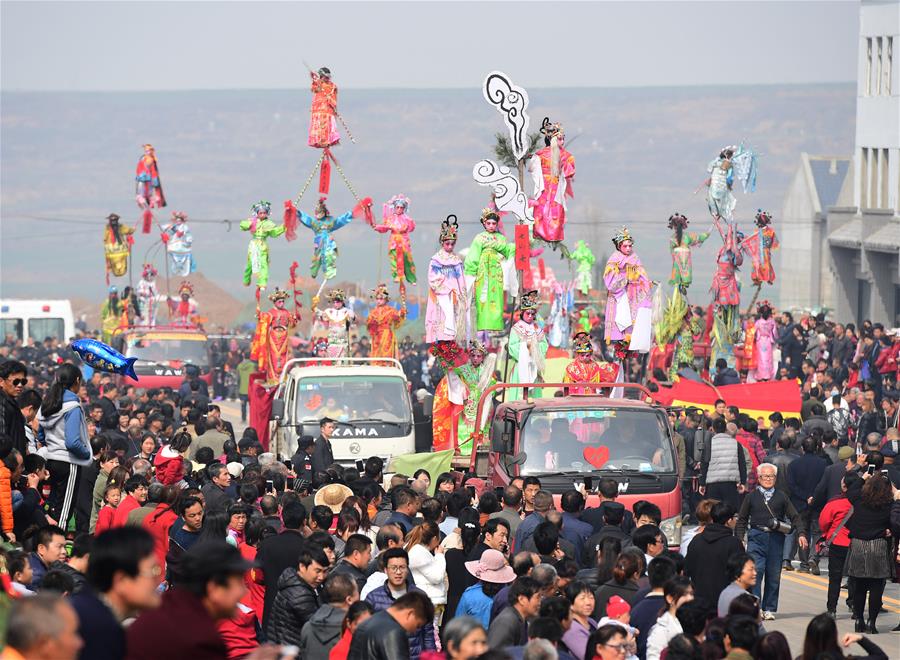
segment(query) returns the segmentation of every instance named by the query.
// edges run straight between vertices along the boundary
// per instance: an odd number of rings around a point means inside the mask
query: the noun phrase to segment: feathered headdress
[[[386,299],[390,299],[390,293],[386,284],[380,283],[370,292],[370,297],[374,299],[382,298]]]
[[[192,297],[194,293],[194,288],[192,284],[187,280],[183,280],[179,287],[179,296],[186,294]]]
[[[484,208],[482,211],[480,221],[483,225],[489,219],[493,219],[499,222],[500,216],[497,210],[490,208]]]
[[[755,222],[758,227],[764,227],[772,223],[772,217],[770,213],[759,208],[755,217]]]
[[[334,289],[329,292],[327,298],[329,302],[333,302],[337,300],[344,302],[346,298],[345,292],[341,289]]]
[[[519,309],[523,312],[529,310],[536,311],[540,304],[539,295],[537,290],[533,290],[522,293]]]
[[[451,214],[441,223],[440,236],[440,242],[442,243],[449,240],[456,241],[458,238],[458,225],[457,216]]]
[[[187,221],[188,216],[185,212],[181,211],[173,211],[171,215],[173,220],[178,220]]]
[[[267,297],[270,301],[274,302],[278,300],[284,300],[289,298],[290,294],[284,290],[276,287],[273,293],[272,293]]]
[[[145,263],[143,266],[142,277],[146,278],[149,275],[156,276],[158,273],[157,269],[150,263]]]
[[[398,194],[391,198],[388,202],[388,206],[394,207],[401,206],[404,210],[408,209],[410,201],[409,198],[402,194]]]
[[[580,331],[575,334],[572,339],[573,345],[573,351],[576,353],[593,353],[593,348],[590,337],[587,332]]]
[[[672,229],[679,228],[683,229],[687,228],[689,222],[686,216],[680,213],[676,212],[668,219],[668,228]]]
[[[326,204],[326,197],[320,197],[315,209],[315,214],[318,216],[321,212],[325,216],[329,214]]]
[[[258,215],[262,212],[264,212],[268,215],[271,210],[271,203],[267,201],[261,200],[251,206],[251,211],[254,215]]]
[[[770,313],[773,309],[772,305],[769,301],[765,299],[757,303],[756,308],[758,314],[762,314],[763,310],[768,309]]]
[[[612,241],[617,249],[626,241],[631,241],[633,244],[633,239],[628,229],[624,226],[612,237]]]
[[[467,350],[470,354],[475,353],[487,354],[488,352],[487,348],[478,339],[473,339],[468,342]]]

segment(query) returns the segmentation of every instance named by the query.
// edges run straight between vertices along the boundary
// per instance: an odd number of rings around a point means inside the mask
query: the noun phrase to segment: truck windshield
[[[599,470],[630,470],[644,472],[673,472],[675,468],[673,450],[665,426],[665,418],[651,410],[641,410],[599,408],[578,410],[533,410],[522,429],[520,447],[528,456],[520,471],[524,475],[536,475],[562,471],[583,472],[587,473]]]
[[[315,421],[325,416],[342,421],[351,422],[355,420],[371,421],[376,420],[397,423],[410,423],[411,412],[406,382],[403,378],[388,376],[323,376],[300,379],[298,383],[297,402],[297,418],[302,421]]]
[[[159,364],[168,364],[174,362],[188,363],[200,366],[208,366],[208,360],[206,341],[170,338],[133,337],[128,339],[128,343],[125,353],[127,357],[139,357],[138,365],[143,361]]]

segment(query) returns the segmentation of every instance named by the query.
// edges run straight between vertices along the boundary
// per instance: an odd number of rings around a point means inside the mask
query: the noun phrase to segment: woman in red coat
[[[165,580],[166,571],[166,558],[169,548],[169,534],[171,527],[178,517],[174,509],[174,505],[178,492],[174,486],[167,486],[163,493],[163,501],[158,504],[153,512],[144,518],[142,525],[152,536],[154,540],[154,551],[161,570],[159,581]]]

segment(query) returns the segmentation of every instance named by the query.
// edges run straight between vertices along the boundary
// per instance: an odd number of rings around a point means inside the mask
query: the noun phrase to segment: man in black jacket
[[[333,575],[346,575],[355,581],[361,592],[367,581],[367,572],[372,555],[372,542],[370,538],[362,534],[352,534],[346,541],[344,549],[344,556],[335,566],[332,572]]]
[[[324,551],[318,546],[307,543],[300,549],[296,567],[286,567],[277,580],[277,593],[273,601],[266,628],[267,637],[270,642],[300,646],[302,628],[319,607],[319,601],[317,591],[325,579],[329,565],[329,561]]]
[[[17,403],[16,399],[23,391],[27,381],[27,369],[25,365],[15,360],[9,360],[0,364],[0,435],[8,435],[12,441],[12,447],[17,450],[24,457],[27,450],[27,440],[25,432],[25,419]]]
[[[333,419],[324,416],[320,421],[320,436],[315,440],[310,457],[311,466],[313,475],[320,472],[325,472],[334,462],[333,452],[330,439],[334,432],[337,424]]]
[[[299,502],[292,501],[285,504],[282,510],[283,531],[277,535],[268,537],[261,541],[258,548],[257,559],[265,580],[265,595],[262,626],[265,631],[277,591],[279,578],[286,568],[297,566],[297,558],[304,545],[304,538],[301,531],[306,520],[307,514],[305,507]]]
[[[726,568],[727,560],[730,555],[744,552],[743,543],[733,534],[736,521],[736,512],[734,507],[726,502],[720,502],[711,509],[712,522],[691,540],[685,560],[685,574],[690,577],[694,585],[695,600],[704,607],[711,617],[716,615],[718,599],[721,592],[730,582]]]
[[[434,618],[434,607],[430,600],[422,591],[410,591],[399,598],[388,608],[377,613],[360,625],[353,635],[348,655],[348,660],[404,660],[410,657],[409,652],[408,635],[412,634]]]
[[[226,489],[231,485],[231,476],[224,465],[220,463],[216,463],[209,466],[208,471],[211,481],[202,487],[202,492],[205,498],[205,509],[207,513],[216,512],[225,512],[232,502],[232,498],[226,493]]]

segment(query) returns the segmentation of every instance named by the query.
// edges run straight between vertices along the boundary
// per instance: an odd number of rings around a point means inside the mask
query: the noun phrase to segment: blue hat
[[[116,285],[111,285],[108,290],[108,292],[109,294],[118,293],[118,289]]]

